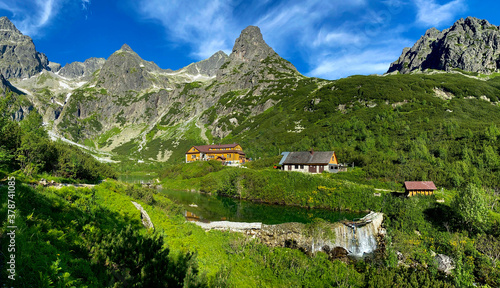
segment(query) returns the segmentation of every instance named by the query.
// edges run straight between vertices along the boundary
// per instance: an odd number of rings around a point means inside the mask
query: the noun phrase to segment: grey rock
[[[32,105],[29,105],[29,106],[22,107],[24,106],[19,106],[11,115],[12,119],[15,121],[20,121],[24,119],[34,108]]]
[[[194,75],[205,75],[210,77],[215,76],[218,70],[224,63],[228,57],[223,51],[218,51],[213,55],[209,58],[189,65],[187,67],[183,68],[185,72]]]
[[[49,62],[45,54],[37,52],[31,38],[22,34],[7,17],[0,17],[0,73],[3,74],[6,79],[15,78],[24,78],[33,76],[45,69],[49,69]]]
[[[105,62],[100,71],[97,81],[98,84],[114,94],[124,94],[127,90],[140,91],[152,87],[154,82],[149,72],[162,71],[155,63],[151,62],[145,61],[126,44],[124,44],[121,49],[112,54]]]
[[[24,94],[24,93],[11,84],[4,76],[0,74],[0,95],[4,96],[7,91],[11,91],[17,94]]]
[[[55,73],[59,71],[61,68],[61,64],[53,62],[50,62],[49,60],[48,68],[50,69],[47,69]]]
[[[452,271],[455,267],[452,258],[446,255],[442,254],[437,254],[434,258],[437,263],[438,267],[437,266],[438,271],[440,271],[446,274],[451,274],[451,269]]]
[[[5,95],[5,94],[8,88],[9,89],[10,84],[0,73],[0,95]]]
[[[259,27],[255,26],[249,26],[241,32],[240,37],[236,39],[232,52],[231,57],[233,60],[238,59],[244,62],[249,62],[253,60],[261,61],[262,60],[269,56],[275,56],[277,53],[270,47],[267,44],[264,40]]]
[[[216,95],[223,95],[228,92],[237,90],[244,91],[252,91],[247,95],[242,95],[243,98],[259,96],[271,86],[274,80],[287,79],[291,79],[291,82],[296,82],[301,75],[292,64],[278,55],[264,40],[259,28],[255,26],[249,26],[242,31],[240,35],[235,41],[232,52],[217,72],[216,79],[217,83],[224,83],[224,85],[216,86],[210,92]],[[265,104],[261,102],[260,106],[240,107],[234,107],[216,106],[217,116],[222,117],[232,114],[239,114],[244,113],[249,110],[253,113],[258,114]],[[213,131],[214,136],[222,138],[226,136],[230,133],[228,128],[216,122],[210,124],[207,117],[203,117],[202,120],[205,124],[209,124],[209,128]]]
[[[64,77],[71,78],[85,77],[91,75],[96,71],[102,68],[106,60],[103,58],[97,58],[93,57],[86,60],[82,63],[76,61],[66,65],[60,69],[59,74]]]
[[[398,60],[392,63],[387,73],[398,71],[404,74],[416,71],[422,71],[428,69],[434,69],[447,71],[451,71],[455,69],[460,69],[464,71],[486,74],[500,71],[500,35],[499,26],[492,25],[486,20],[482,20],[472,17],[468,17],[465,19],[460,19],[450,28],[440,31],[435,28],[430,29],[416,42],[412,48],[405,48]]]
[[[255,26],[249,26],[241,32],[240,37],[236,39],[231,53],[217,74],[217,78],[221,79],[228,74],[234,78],[238,78],[242,85],[240,86],[249,86],[247,84],[254,84],[257,79],[251,79],[259,76],[264,72],[262,77],[265,77],[271,69],[280,72],[293,74],[298,73],[293,65],[279,56],[264,40],[259,28]],[[252,76],[241,78],[242,75]]]

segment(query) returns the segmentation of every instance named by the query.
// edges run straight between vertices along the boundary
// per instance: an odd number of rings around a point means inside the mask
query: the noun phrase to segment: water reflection
[[[167,196],[168,198],[184,207],[184,215],[188,221],[201,221],[205,222],[214,221],[255,222],[261,222],[268,225],[285,223],[289,222],[310,223],[316,218],[320,218],[332,222],[336,222],[342,220],[351,220],[363,217],[366,213],[341,212],[322,209],[309,209],[297,207],[265,204],[218,196],[212,196],[195,192],[178,191],[165,189],[158,189],[159,192]],[[157,178],[154,176],[144,177],[146,176],[122,175],[119,180],[130,183],[152,182]]]
[[[320,218],[332,222],[343,220],[351,220],[357,218],[361,218],[365,213],[342,212],[332,211],[324,209],[308,209],[297,207],[273,205],[253,202],[218,196],[212,196],[193,192],[177,191],[165,189],[159,189],[159,191],[175,202],[183,206],[185,210],[184,215],[188,221],[201,221],[205,222],[214,221],[255,222],[261,222],[265,224],[277,224],[291,222],[310,223],[316,218]]]

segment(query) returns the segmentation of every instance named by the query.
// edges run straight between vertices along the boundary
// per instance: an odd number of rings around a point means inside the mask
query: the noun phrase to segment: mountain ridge
[[[175,71],[160,68],[153,62],[144,60],[126,43],[95,67],[85,72],[83,66],[90,58],[83,62],[73,62],[76,70],[70,73],[71,62],[56,72],[44,70],[28,79],[11,78],[12,85],[21,89],[29,101],[38,110],[51,133],[110,155],[114,160],[167,161],[182,161],[186,149],[193,145],[216,143],[224,141],[237,141],[247,145],[251,158],[266,155],[276,147],[291,149],[328,148],[325,143],[337,143],[326,139],[325,127],[334,127],[331,121],[338,122],[358,108],[369,114],[374,106],[391,110],[413,106],[407,104],[420,99],[434,103],[434,97],[446,95],[442,101],[449,101],[455,97],[486,99],[495,105],[498,101],[492,84],[476,84],[479,92],[464,92],[461,87],[439,84],[439,76],[428,78],[423,82],[413,77],[407,78],[418,82],[418,93],[408,98],[410,84],[406,84],[398,90],[385,89],[391,95],[373,94],[378,88],[369,82],[378,83],[385,87],[387,82],[406,80],[390,75],[332,81],[304,76],[297,71],[293,64],[282,58],[266,43],[260,29],[254,26],[249,26],[243,30],[235,42],[230,56],[219,50],[207,59],[194,63]],[[443,32],[429,30],[427,38]],[[320,131],[318,139],[307,131]],[[423,83],[433,83],[433,87],[422,88]],[[16,111],[28,111],[24,105]],[[248,143],[259,143],[259,149]],[[386,78],[380,84],[378,78]],[[275,139],[267,142],[262,139]],[[282,139],[276,140],[277,134]]]
[[[402,53],[398,60],[392,63],[386,73],[397,72],[405,74],[417,71],[423,71],[427,69],[432,69],[448,71],[452,71],[457,69],[469,72],[488,74],[500,72],[500,26],[491,25],[487,20],[483,20],[473,17],[468,17],[465,19],[462,18],[457,21],[449,28],[440,31],[435,28],[428,29],[424,35],[410,48],[404,48]]]

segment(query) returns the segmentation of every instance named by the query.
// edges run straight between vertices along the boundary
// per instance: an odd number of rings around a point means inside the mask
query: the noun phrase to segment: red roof
[[[406,181],[404,184],[406,190],[435,190],[437,189],[433,181]]]

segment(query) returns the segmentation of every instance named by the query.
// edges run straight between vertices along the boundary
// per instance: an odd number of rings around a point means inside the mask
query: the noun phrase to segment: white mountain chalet
[[[283,152],[282,154],[283,156],[279,164],[282,166],[281,170],[290,171],[295,171],[307,173],[321,173],[325,171],[332,173],[338,173],[340,166],[334,151],[324,151],[320,152],[310,151],[306,151],[304,152]]]

